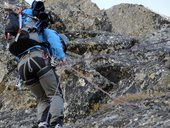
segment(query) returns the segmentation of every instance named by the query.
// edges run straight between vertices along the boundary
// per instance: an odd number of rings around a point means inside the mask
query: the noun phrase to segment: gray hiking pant
[[[18,65],[18,70],[21,77],[26,85],[31,91],[33,95],[37,98],[38,104],[37,108],[38,113],[37,117],[39,122],[48,122],[53,124],[57,124],[58,122],[57,123],[58,118],[63,118],[64,107],[64,103],[59,81],[58,77],[54,70],[51,66],[50,63],[50,59],[46,57],[45,59],[43,50],[35,50],[28,53],[22,57]]]

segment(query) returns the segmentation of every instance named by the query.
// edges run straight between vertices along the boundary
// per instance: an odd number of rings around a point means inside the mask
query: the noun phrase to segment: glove
[[[65,61],[64,60],[60,60],[57,62],[57,66],[58,64],[60,66],[65,64]]]
[[[16,38],[9,33],[6,33],[5,35],[5,39],[8,40],[9,40]]]
[[[60,66],[65,64],[65,60],[64,59],[60,60],[58,60],[55,58],[51,58],[51,64],[53,67]]]

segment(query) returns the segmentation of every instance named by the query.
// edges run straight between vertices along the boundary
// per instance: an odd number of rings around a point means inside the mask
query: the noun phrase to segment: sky
[[[137,4],[141,4],[155,12],[161,14],[161,15],[170,16],[170,0],[90,0],[93,2],[97,4],[100,9],[107,9],[115,5],[122,3],[128,3]],[[33,0],[25,0],[29,3],[32,3]]]

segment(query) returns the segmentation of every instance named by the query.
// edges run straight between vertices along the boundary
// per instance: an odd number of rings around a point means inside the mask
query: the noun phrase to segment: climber
[[[21,78],[24,82],[25,86],[28,87],[33,94],[37,99],[38,104],[37,108],[38,128],[48,128],[46,127],[54,128],[58,128],[62,127],[63,123],[64,114],[64,102],[62,92],[60,85],[59,79],[52,65],[62,64],[64,63],[65,55],[61,42],[60,38],[57,32],[53,30],[48,28],[48,17],[44,10],[45,10],[44,3],[40,1],[34,1],[31,8],[25,9],[22,16],[19,21],[19,30],[17,34],[15,32],[15,37],[16,37],[14,42],[10,44],[9,50],[11,53],[19,58],[18,63],[18,71]],[[8,23],[5,28],[9,28]],[[37,18],[31,18],[35,16]],[[23,13],[18,13],[21,15]],[[22,25],[20,24],[22,21]]]

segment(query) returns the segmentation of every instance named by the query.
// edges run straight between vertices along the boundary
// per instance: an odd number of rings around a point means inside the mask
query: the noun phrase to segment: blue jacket
[[[52,57],[56,57],[57,61],[59,60],[63,60],[65,56],[65,54],[63,50],[62,45],[60,38],[61,37],[59,37],[57,32],[51,29],[47,28],[45,28],[43,33],[39,33],[38,36],[39,36],[39,40],[42,42],[49,43],[50,45],[50,49],[49,49],[51,53],[51,54]],[[22,18],[23,26],[24,26],[28,24],[30,24],[30,23],[32,20],[33,19],[25,15],[24,14]],[[22,11],[24,12],[22,13],[29,15],[33,16],[32,15],[32,9],[26,9]]]
[[[22,21],[23,19],[22,23],[24,23],[21,25],[25,26],[31,22],[32,20],[33,19],[26,15],[28,15],[33,16],[33,12],[32,9],[28,8],[29,9],[24,9],[22,12]]]

